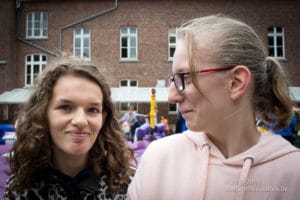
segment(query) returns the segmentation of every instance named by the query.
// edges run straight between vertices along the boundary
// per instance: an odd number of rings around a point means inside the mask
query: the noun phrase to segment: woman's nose
[[[75,126],[77,126],[79,128],[85,127],[88,123],[87,116],[84,110],[85,109],[77,109],[74,113],[71,123]]]
[[[171,104],[175,104],[182,101],[183,100],[183,96],[179,93],[175,86],[174,82],[170,84],[168,92],[168,102]]]

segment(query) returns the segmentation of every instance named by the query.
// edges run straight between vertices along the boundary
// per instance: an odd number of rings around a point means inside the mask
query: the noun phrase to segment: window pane
[[[126,37],[123,37],[122,40],[122,47],[128,47],[128,42]]]
[[[284,38],[280,37],[275,38],[277,39],[277,44],[278,46],[282,46],[283,44],[282,39]]]
[[[126,52],[128,52],[127,49],[123,48],[122,49],[122,58],[127,58],[128,53]]]
[[[134,87],[137,86],[137,81],[133,80],[130,81],[130,86]]]
[[[274,56],[274,48],[273,47],[269,47],[269,56]]]
[[[89,38],[84,38],[83,41],[83,47],[89,47]]]
[[[273,37],[268,37],[268,44],[269,46],[273,46],[274,44],[274,42]]]
[[[34,59],[32,60],[37,61],[41,60],[38,58],[40,58],[39,55],[34,55]]]
[[[122,28],[121,29],[121,33],[123,34],[127,34],[127,29],[128,28],[124,27]]]
[[[283,32],[282,27],[276,27],[276,32],[278,33],[282,33]]]
[[[39,16],[41,16],[40,12],[35,12],[34,15],[34,17],[37,22],[38,19],[39,21],[41,17]]]
[[[48,14],[47,13],[43,13],[43,20],[44,22],[48,21]]]
[[[278,47],[277,50],[277,57],[283,57],[283,48],[282,47]]]
[[[75,29],[75,33],[76,35],[80,35],[81,31],[81,29]]]
[[[136,34],[136,28],[135,27],[131,27],[130,30],[131,35],[132,34]]]
[[[176,104],[169,104],[169,111],[176,111],[176,106],[177,108]]]
[[[121,88],[122,87],[126,87],[127,85],[127,80],[121,80],[120,83]]]
[[[176,37],[172,36],[170,38],[170,44],[176,44]]]
[[[89,54],[89,48],[84,48],[83,51],[83,57],[90,57]]]
[[[31,61],[31,56],[27,56],[27,59],[26,59],[28,62]]]
[[[26,76],[26,84],[29,85],[31,84],[31,75],[30,74]]]
[[[26,73],[29,74],[31,73],[31,66],[29,65],[27,65],[26,69]]]
[[[85,34],[89,34],[90,30],[89,32],[89,29],[83,29],[83,33]]]
[[[47,29],[43,29],[43,36],[47,36],[48,34]]]
[[[130,37],[130,46],[132,47],[136,47],[136,38],[134,37]]]
[[[136,58],[136,48],[131,48],[130,53],[130,58]]]
[[[40,29],[35,29],[34,32],[34,36],[39,36],[40,34]]]
[[[170,48],[170,57],[173,57],[174,56],[175,48]]]
[[[75,45],[74,43],[75,47],[76,48],[80,48],[81,44],[80,46],[81,42],[80,38],[75,38]]]

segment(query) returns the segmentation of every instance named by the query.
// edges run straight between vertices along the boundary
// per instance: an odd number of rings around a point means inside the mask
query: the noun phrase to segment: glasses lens
[[[174,82],[176,87],[178,91],[183,91],[184,89],[184,85],[183,80],[184,82],[183,77],[185,75],[181,74],[177,73],[179,74],[175,74],[174,77]]]

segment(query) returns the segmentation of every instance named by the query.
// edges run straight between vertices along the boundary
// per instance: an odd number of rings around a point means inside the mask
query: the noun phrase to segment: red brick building
[[[270,54],[278,58],[290,74],[290,79],[294,87],[300,87],[300,62],[297,58],[300,50],[300,42],[297,38],[300,34],[300,2],[293,0],[266,0],[262,1],[252,0],[239,1],[235,0],[156,0],[152,1],[140,0],[40,0],[0,0],[0,18],[1,22],[0,45],[0,122],[13,122],[18,109],[17,105],[25,101],[35,76],[43,70],[47,63],[65,51],[89,60],[103,63],[106,67],[105,72],[113,89],[113,98],[120,110],[124,110],[128,104],[134,105],[139,113],[149,113],[151,89],[157,87],[157,116],[164,115],[173,124],[176,117],[176,106],[167,104],[167,91],[166,87],[167,77],[171,74],[172,54],[175,47],[175,29],[184,22],[190,19],[210,14],[222,13],[242,19],[256,30],[263,40]]]

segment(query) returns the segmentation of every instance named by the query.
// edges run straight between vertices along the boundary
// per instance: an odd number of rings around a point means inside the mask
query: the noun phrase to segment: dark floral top
[[[90,170],[84,170],[75,177],[70,177],[57,171],[52,169],[51,171],[42,175],[41,176],[40,182],[36,183],[33,188],[25,190],[22,194],[14,196],[14,199],[23,200],[121,200],[126,199],[126,195],[128,186],[131,181],[132,177],[131,176],[127,182],[122,183],[121,188],[118,192],[111,196],[107,195],[107,186],[104,180],[105,180],[106,176],[103,176],[99,182],[93,175]],[[14,176],[11,176],[8,180],[6,184],[3,200],[10,200],[8,193],[8,187],[14,179]]]

